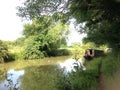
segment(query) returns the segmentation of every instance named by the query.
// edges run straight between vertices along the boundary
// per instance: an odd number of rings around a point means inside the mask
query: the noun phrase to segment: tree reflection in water
[[[84,67],[82,59],[77,60],[73,59],[69,59],[64,62],[62,63],[59,62],[60,67],[63,68],[64,68],[65,71],[63,72],[66,74],[69,72],[75,71],[74,72],[78,70],[86,70],[85,65]]]
[[[18,70],[20,71],[14,70],[9,70],[7,73],[6,77],[6,81],[5,79],[1,84],[0,82],[0,90],[21,90],[20,87],[21,81],[20,80],[21,76],[25,75],[24,74],[24,70]]]

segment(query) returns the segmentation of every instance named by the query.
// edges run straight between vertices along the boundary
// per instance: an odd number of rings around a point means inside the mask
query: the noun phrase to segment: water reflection
[[[81,69],[85,70],[85,67],[83,65],[81,60],[77,61],[74,59],[70,59],[63,57],[65,58],[60,57],[62,58],[51,58],[39,61],[40,65],[36,65],[34,64],[33,66],[33,62],[28,66],[25,67],[24,70],[15,70],[13,69],[8,71],[6,76],[6,80],[0,82],[0,90],[58,90],[58,88],[56,88],[56,83],[59,79],[60,76],[64,75],[64,71],[65,73],[77,70],[75,68],[75,67],[79,68],[83,68]],[[37,63],[39,62],[37,61],[36,61]],[[62,69],[65,68],[64,70]],[[26,63],[25,61],[24,63]],[[41,64],[42,63],[44,64]]]
[[[2,81],[0,84],[0,90],[18,90],[19,89],[20,90],[20,86],[21,84],[20,80],[21,76],[25,75],[24,74],[24,70],[16,70],[12,69],[8,71],[6,76],[6,80]]]
[[[76,71],[77,67],[79,69],[86,70],[86,69],[83,64],[82,59],[80,59],[77,61],[74,59],[70,59],[66,60],[66,61],[61,63],[60,61],[59,64],[62,69],[63,67],[66,73],[67,72]]]
[[[38,67],[34,66],[29,67],[25,68],[25,73],[23,77],[22,78],[22,82],[21,86],[23,89],[24,90],[58,90],[56,87],[56,81],[58,81],[57,79],[59,75],[63,74],[62,73],[59,68],[58,69],[56,65],[42,65]]]

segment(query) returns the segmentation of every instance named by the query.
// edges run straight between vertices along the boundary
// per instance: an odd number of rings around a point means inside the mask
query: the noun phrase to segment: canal
[[[73,59],[69,56],[62,56],[60,57],[56,57],[46,58],[39,60],[19,60],[12,62],[1,64],[0,65],[1,70],[0,73],[0,90],[57,90],[56,85],[57,80],[58,80],[60,75],[67,74],[69,72],[74,71],[74,65],[77,61]],[[79,64],[80,63],[76,64],[79,65]]]

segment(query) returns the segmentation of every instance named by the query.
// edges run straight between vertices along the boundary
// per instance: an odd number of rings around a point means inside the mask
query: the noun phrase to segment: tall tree
[[[27,46],[25,50],[25,54],[24,55],[26,59],[36,59],[41,58],[45,56],[54,56],[58,53],[55,54],[55,53],[62,43],[64,39],[66,41],[68,33],[69,33],[69,31],[67,27],[68,26],[59,22],[55,23],[56,22],[52,23],[52,20],[51,22],[50,17],[44,17],[46,16],[42,17],[44,19],[35,19],[32,24],[26,24],[24,27],[24,31],[23,33],[26,39],[25,42],[27,42]]]
[[[97,44],[107,44],[114,49],[118,50],[119,48],[120,50],[120,34],[119,30],[120,26],[120,1],[118,0],[27,0],[24,2],[24,6],[22,6],[18,7],[19,12],[18,15],[22,17],[26,17],[30,19],[32,19],[36,17],[36,16],[39,17],[46,14],[49,15],[51,15],[58,19],[61,19],[61,17],[63,21],[65,21],[71,18],[75,18],[78,25],[79,24],[85,22],[85,27],[84,29],[80,27],[79,26],[79,31],[82,32],[87,33],[87,37],[86,40],[94,42]]]

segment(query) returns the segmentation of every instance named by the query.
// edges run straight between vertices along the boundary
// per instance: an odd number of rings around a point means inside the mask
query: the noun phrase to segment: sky
[[[16,11],[16,6],[19,5],[19,0],[1,0],[0,5],[0,39],[3,40],[8,40],[12,41],[18,38],[19,37],[21,37],[23,28],[22,25],[23,27],[23,22],[21,22],[21,18],[16,15],[17,9]]]
[[[72,45],[72,43],[79,42],[81,45],[82,41],[82,38],[86,36],[86,34],[81,34],[78,32],[77,31],[76,29],[75,31],[74,24],[72,22],[70,25],[70,32],[71,32],[68,38],[68,46]]]
[[[22,34],[24,22],[21,21],[21,18],[16,15],[17,9],[16,11],[16,6],[20,5],[20,0],[1,0],[0,5],[0,40],[8,40],[12,41],[17,39],[18,38],[22,36]],[[71,31],[71,33],[68,39],[69,39],[68,41],[68,45],[70,45],[74,42],[80,42],[81,44],[81,40],[84,35],[79,35],[74,29],[72,24],[70,25]]]

